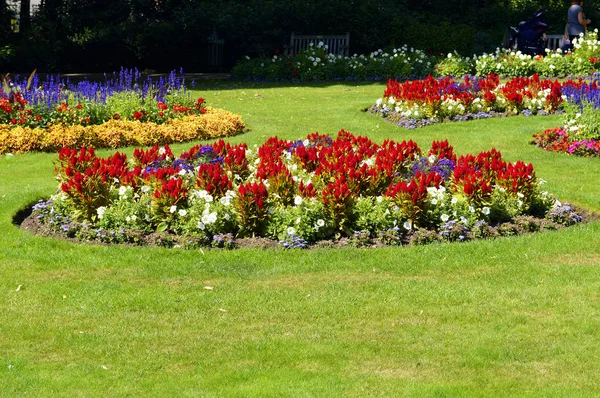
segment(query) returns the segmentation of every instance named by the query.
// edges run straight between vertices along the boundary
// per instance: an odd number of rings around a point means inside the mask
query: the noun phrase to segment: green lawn
[[[592,223],[557,232],[461,244],[436,244],[422,247],[296,251],[196,251],[80,245],[28,235],[11,224],[14,214],[29,203],[54,192],[53,154],[29,154],[0,157],[0,396],[237,396],[241,397],[318,396],[600,396],[600,223]],[[271,135],[295,139],[316,131],[335,134],[340,128],[381,141],[386,138],[415,140],[424,148],[434,139],[449,139],[460,154],[497,147],[507,159],[531,161],[550,191],[562,199],[600,212],[600,159],[585,159],[544,152],[529,144],[533,132],[560,125],[560,117],[520,117],[437,125],[414,131],[405,131],[363,111],[383,93],[383,84],[308,84],[297,86],[210,81],[197,84],[198,92],[209,104],[241,114],[252,131],[230,141],[260,144]],[[173,145],[176,154],[191,144]]]

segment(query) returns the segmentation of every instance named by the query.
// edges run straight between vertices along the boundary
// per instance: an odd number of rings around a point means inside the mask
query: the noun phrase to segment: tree
[[[20,0],[20,23],[19,27],[21,35],[27,34],[31,25],[31,16],[30,9],[31,5],[30,0]]]

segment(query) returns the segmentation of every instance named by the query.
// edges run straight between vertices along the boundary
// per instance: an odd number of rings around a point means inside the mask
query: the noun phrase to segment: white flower
[[[483,207],[482,209],[482,213],[485,215],[489,215],[490,213],[490,208],[488,207]]]
[[[301,217],[298,217],[296,220],[296,224],[299,224],[301,221]]]
[[[125,186],[120,186],[119,191],[119,196],[124,196],[127,192],[127,187]]]
[[[205,228],[204,222],[203,224],[200,220],[197,225],[197,226],[200,230],[204,230]]]
[[[475,208],[473,206],[469,206],[469,210],[471,213],[475,213]]]
[[[217,218],[217,213],[215,212],[210,213],[206,212],[203,215],[202,219],[202,223],[207,224],[212,224],[216,222]]]
[[[296,195],[294,199],[294,204],[297,206],[301,205],[303,202],[303,198],[301,196],[297,195]]]
[[[183,209],[180,209],[178,213],[180,217],[185,217],[187,214],[187,210]]]
[[[517,193],[517,197],[522,198],[524,198],[524,194],[523,194],[519,192]]]
[[[231,198],[229,196],[225,196],[220,199],[220,203],[225,206],[229,206],[231,203]]]
[[[441,217],[440,216],[442,222],[447,222],[449,219],[450,218],[449,215],[445,214],[442,214]]]
[[[466,226],[470,225],[469,224],[468,218],[467,220],[464,216],[461,216],[460,219],[462,223]]]
[[[164,147],[160,147],[158,151],[160,155],[164,155],[166,152],[165,148]]]
[[[142,185],[141,191],[144,193],[148,193],[151,189],[151,187],[146,185],[144,185],[143,187]]]
[[[181,169],[178,173],[178,175],[182,176],[186,174],[186,170],[185,169]]]
[[[452,197],[451,202],[453,204],[459,203],[458,202],[458,198],[454,197]]]
[[[316,223],[319,227],[323,227],[325,225],[325,221],[322,219],[318,219],[316,222]]]
[[[428,158],[429,163],[432,164],[435,162],[436,158],[436,156],[434,155],[430,155]]]
[[[98,213],[98,218],[101,219],[104,217],[104,214],[106,210],[106,208],[105,206],[101,206],[96,209],[97,215]]]
[[[288,227],[287,232],[287,234],[292,235],[294,235],[296,231],[294,227]]]
[[[411,230],[412,228],[412,223],[410,221],[406,221],[405,223],[404,221],[403,227],[407,230]]]
[[[171,206],[169,210],[171,214],[175,213],[177,211],[177,207],[178,206],[175,205]]]

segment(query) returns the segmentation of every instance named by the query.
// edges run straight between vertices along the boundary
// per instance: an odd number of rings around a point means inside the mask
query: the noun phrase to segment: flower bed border
[[[116,245],[135,247],[156,247],[191,250],[226,250],[249,249],[275,250],[294,249],[326,249],[355,248],[372,249],[392,247],[418,246],[428,244],[435,244],[490,240],[507,237],[522,236],[566,229],[571,227],[542,218],[525,217],[517,218],[515,223],[506,223],[493,227],[489,236],[484,237],[449,240],[434,231],[425,229],[416,229],[411,236],[393,245],[378,238],[363,239],[358,232],[355,237],[345,237],[334,239],[321,240],[311,243],[298,242],[295,246],[287,242],[265,237],[253,237],[237,238],[231,237],[229,242],[225,241],[229,237],[222,237],[223,243],[210,245],[202,244],[192,238],[165,232],[155,232],[143,235],[136,233],[130,235],[127,241]],[[14,218],[14,224],[23,230],[34,235],[62,240],[77,244],[87,244],[103,246],[110,246],[116,244],[104,242],[100,239],[91,239],[85,240],[71,237],[66,233],[52,228],[42,222],[32,214],[32,206],[27,206]],[[563,203],[582,218],[577,224],[600,221],[600,214],[593,213],[568,203]]]

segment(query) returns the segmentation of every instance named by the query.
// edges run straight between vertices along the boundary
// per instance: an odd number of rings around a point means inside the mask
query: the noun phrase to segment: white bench
[[[345,35],[297,35],[292,32],[291,37],[290,44],[285,46],[285,55],[294,56],[301,52],[306,50],[310,47],[310,43],[316,46],[320,42],[327,46],[327,52],[331,54],[346,56],[349,56],[349,51],[350,33],[346,33]]]

